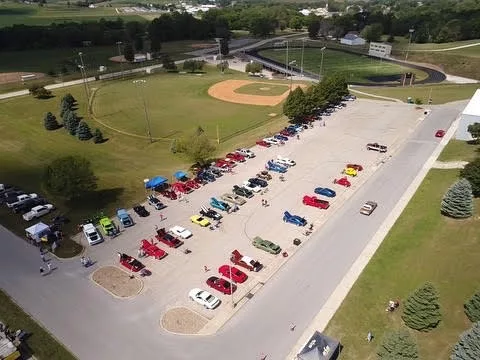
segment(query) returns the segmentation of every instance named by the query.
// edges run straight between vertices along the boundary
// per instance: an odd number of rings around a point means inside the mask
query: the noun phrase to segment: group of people
[[[92,264],[92,260],[88,257],[84,256],[83,255],[80,259],[82,266],[87,267],[91,265]]]
[[[261,202],[262,202],[262,206],[264,207],[268,207],[269,205],[268,201],[264,199],[262,199]]]

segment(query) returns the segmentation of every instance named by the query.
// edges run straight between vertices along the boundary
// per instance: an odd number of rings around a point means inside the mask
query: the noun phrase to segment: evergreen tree
[[[475,197],[480,197],[480,156],[474,160],[468,163],[460,172],[460,177],[467,179],[470,183],[472,187],[472,192]]]
[[[65,102],[69,109],[72,110],[74,105],[75,105],[76,101],[74,97],[69,93],[67,93],[62,99],[61,101],[62,103]]]
[[[473,201],[472,187],[467,179],[462,178],[451,186],[447,191],[444,196],[441,203],[441,214],[454,218],[467,218],[472,216],[474,208]]]
[[[104,141],[103,135],[100,129],[96,128],[96,129],[93,136],[93,140],[95,144],[103,143]]]
[[[132,44],[129,43],[124,46],[123,53],[125,60],[129,62],[133,62],[135,54]]]
[[[64,119],[65,113],[71,110],[71,108],[68,104],[63,98],[60,104],[60,116],[63,120]]]
[[[411,336],[408,331],[404,330],[400,330],[398,331],[394,331],[386,334],[382,342],[377,351],[378,359],[387,360],[409,360],[418,359],[418,351],[417,346],[414,340]]]
[[[68,132],[72,135],[76,135],[77,130],[80,120],[77,116],[75,112],[71,111],[69,111],[66,115],[64,119],[64,126]]]
[[[49,131],[58,129],[59,125],[57,121],[55,116],[50,112],[49,112],[45,115],[44,122],[44,126],[46,130],[50,130]]]
[[[92,137],[91,131],[87,123],[83,121],[79,123],[76,133],[79,139],[79,140],[86,141],[91,139]]]
[[[415,330],[427,332],[435,328],[441,320],[440,306],[438,302],[439,296],[434,286],[430,283],[426,283],[409,296],[405,302],[402,317],[404,324]]]
[[[466,315],[472,322],[476,322],[480,321],[480,291],[477,291],[464,305],[464,310]]]
[[[450,360],[476,360],[480,359],[480,322],[476,322],[470,329],[466,331],[461,334],[459,342],[455,345],[450,356]]]

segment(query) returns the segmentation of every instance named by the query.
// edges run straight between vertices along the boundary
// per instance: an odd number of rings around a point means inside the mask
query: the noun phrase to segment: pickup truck
[[[379,143],[369,143],[366,145],[366,149],[369,150],[377,151],[381,153],[386,153],[387,151],[387,146],[378,144]]]
[[[230,261],[239,266],[243,267],[249,270],[250,271],[258,272],[263,266],[261,263],[247,256],[242,255],[238,250],[234,250],[231,254]]]
[[[13,208],[15,206],[23,203],[31,199],[37,198],[38,196],[37,194],[33,193],[31,194],[24,194],[16,196],[7,200],[7,205],[9,208]]]
[[[88,223],[83,225],[83,231],[89,245],[94,245],[99,243],[103,241],[102,237],[95,226],[91,223]]]
[[[36,218],[38,218],[49,213],[49,212],[55,208],[52,204],[47,204],[45,205],[41,205],[33,207],[31,210],[23,215],[23,219],[27,221],[30,221]]]
[[[30,199],[23,203],[15,205],[12,209],[13,212],[17,214],[23,214],[31,210],[33,207],[46,204],[45,200],[41,198],[36,198],[34,199]]]
[[[134,225],[134,223],[131,217],[125,209],[121,208],[122,209],[117,209],[117,217],[120,223],[126,228]]]

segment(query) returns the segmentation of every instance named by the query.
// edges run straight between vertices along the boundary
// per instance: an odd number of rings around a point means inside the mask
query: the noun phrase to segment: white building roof
[[[478,88],[473,96],[470,101],[465,108],[462,113],[463,115],[467,115],[480,116],[480,88]]]

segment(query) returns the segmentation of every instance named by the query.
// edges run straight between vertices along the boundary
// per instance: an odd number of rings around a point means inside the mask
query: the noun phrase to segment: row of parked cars
[[[54,205],[50,204],[45,199],[40,197],[35,193],[27,193],[14,186],[6,184],[0,184],[0,204],[4,204],[16,214],[20,214],[25,221],[31,221],[41,217],[49,213],[55,209]]]

